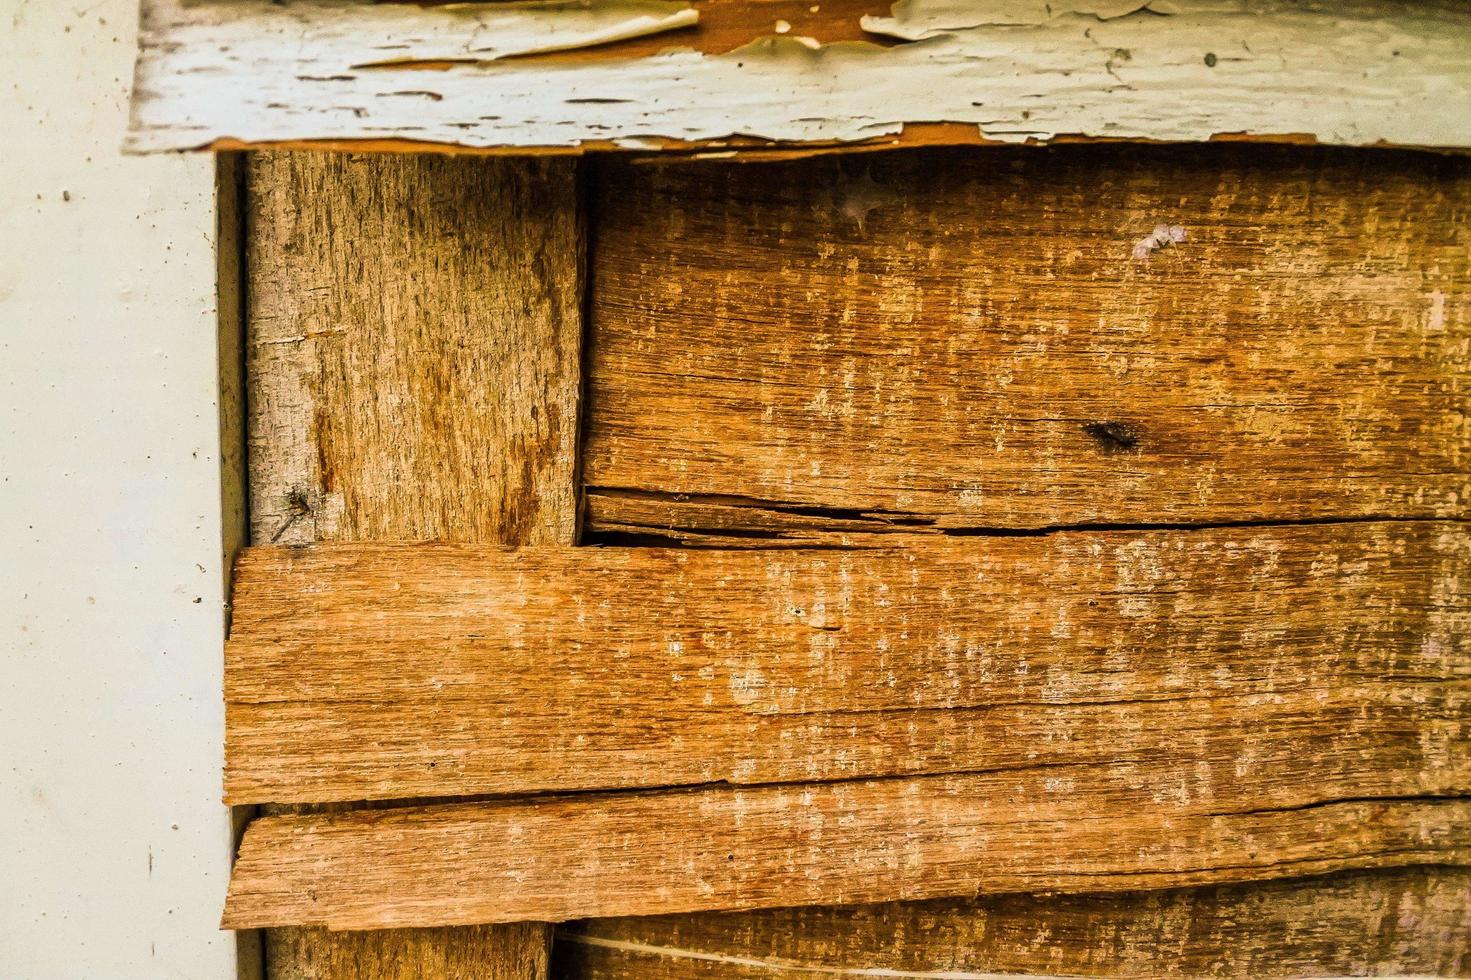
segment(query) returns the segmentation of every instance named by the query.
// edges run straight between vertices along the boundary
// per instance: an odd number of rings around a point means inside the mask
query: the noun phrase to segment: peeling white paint
[[[1047,141],[1061,134],[1196,142],[1220,134],[1304,134],[1326,144],[1471,147],[1471,7],[1364,0],[1150,0],[907,0],[890,17],[865,20],[873,33],[921,40],[891,48],[856,41],[812,47],[810,38],[771,35],[719,56],[686,49],[621,60],[613,48],[588,61],[510,57],[576,48],[688,25],[695,14],[683,4],[641,0],[430,6],[314,0],[278,4],[263,0],[147,0],[130,148],[145,151],[197,148],[225,138],[251,142],[396,138],[479,147],[572,147],[657,140],[714,141],[738,135],[783,142],[855,141],[899,133],[906,123],[958,122],[997,142]],[[434,70],[390,62],[464,61]]]
[[[221,797],[226,541],[238,537],[237,447],[221,440],[214,167],[208,158],[130,160],[117,154],[134,46],[132,0],[90,0],[84,3],[0,3],[0,63],[7,67],[6,93],[0,103],[0,417],[0,883],[0,976],[10,980],[225,980],[245,975],[235,937],[217,928],[233,850],[231,819]]]
[[[1093,16],[1102,22],[1138,13],[1170,15],[1181,13],[1179,6],[1171,0],[1075,0],[1071,2],[1048,2],[1044,0],[996,0],[987,4],[964,0],[897,0],[888,18],[865,16],[861,25],[870,32],[910,41],[923,40],[945,34],[985,27],[1036,26],[1070,14]],[[1238,2],[1210,7],[1201,3],[1199,9],[1229,10],[1241,8]]]

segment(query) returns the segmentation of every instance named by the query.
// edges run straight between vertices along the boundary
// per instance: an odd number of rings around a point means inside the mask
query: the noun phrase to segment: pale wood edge
[[[216,211],[215,237],[218,344],[218,402],[220,458],[220,494],[224,588],[227,604],[233,595],[232,581],[236,555],[248,544],[247,464],[245,426],[244,322],[244,255],[243,186],[244,170],[242,154],[231,152],[216,155],[215,193]],[[235,935],[238,980],[262,980],[266,974],[260,930],[239,930]],[[260,810],[253,805],[230,806],[232,864],[248,824]],[[224,619],[227,639],[232,608],[226,606]]]

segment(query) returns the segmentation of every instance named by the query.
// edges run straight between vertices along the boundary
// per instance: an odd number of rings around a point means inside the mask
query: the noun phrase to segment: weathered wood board
[[[254,156],[247,261],[250,272],[250,460],[254,542],[287,544],[326,540],[441,540],[516,544],[573,543],[576,534],[582,256],[574,162],[355,157],[283,153]]]
[[[1354,144],[1471,147],[1471,15],[1462,4],[1263,0],[909,0],[876,17],[863,4],[833,2],[847,23],[810,23],[778,4],[641,0],[431,5],[305,0],[283,4],[265,0],[146,0],[128,147],[148,151],[273,142],[370,141],[377,145],[572,149],[621,146],[656,148],[761,143],[824,144],[903,138],[906,124],[952,123],[941,138],[1009,142],[1046,141],[1062,136],[1197,141],[1224,134]],[[725,9],[770,7],[755,15],[725,15]]]
[[[662,538],[716,546],[876,545],[952,528],[1326,518],[1375,513],[1465,515],[1467,456],[1467,172],[1463,165],[1409,155],[1231,148],[1071,148],[1050,153],[922,154],[761,167],[602,167],[590,369],[587,526],[593,539]],[[1103,974],[1266,976],[1282,973],[1467,973],[1465,920],[1408,912],[1398,945],[1376,945],[1396,923],[1374,909],[1419,908],[1391,871],[1360,876],[1349,896],[1325,880],[1300,882],[1292,905],[1274,885],[1243,886],[1233,897],[1186,890],[1173,901],[1177,945],[1077,934],[1072,901],[1088,902],[1108,924],[1133,916],[1128,897],[1016,899],[1043,950],[1022,958],[993,948],[966,966],[978,970]],[[588,924],[599,938],[823,965],[959,969],[930,948],[902,904],[826,929],[828,910],[681,917],[679,932],[646,933],[634,919]],[[590,976],[755,976],[738,962],[674,960],[601,948],[563,957]],[[1158,223],[1185,224],[1187,239],[1134,260],[1134,248]],[[1424,881],[1446,910],[1463,907],[1452,872],[1427,870]],[[1244,939],[1209,925],[1238,917],[1280,924],[1280,931]],[[1138,919],[1141,935],[1159,936],[1160,918]],[[1138,404],[1161,421],[1141,431]],[[818,952],[827,941],[852,955],[830,958]],[[726,945],[684,942],[729,933]],[[784,928],[804,945],[780,945]]]
[[[1052,363],[1053,374],[1082,371],[1099,389],[1120,385],[1130,397],[1148,399],[1151,389],[1189,387],[1202,369],[1234,434],[1254,452],[1222,448],[1208,459],[1218,469],[1204,492],[1193,469],[1208,454],[1170,451],[1152,459],[1157,431],[1103,412],[1066,419],[1053,452],[1033,460],[1046,479],[1029,483],[1018,476],[999,517],[967,510],[982,500],[968,486],[921,492],[922,506],[899,504],[915,487],[885,486],[879,478],[904,470],[852,466],[829,479],[802,472],[799,453],[775,443],[722,462],[709,492],[657,473],[646,482],[616,482],[593,475],[591,524],[608,541],[610,530],[717,543],[864,545],[898,541],[894,534],[1076,524],[1180,524],[1153,536],[1185,552],[1200,535],[1337,536],[1320,581],[1356,581],[1340,606],[1297,593],[1277,597],[1301,605],[1302,622],[1325,610],[1344,617],[1339,649],[1315,643],[1299,629],[1275,638],[1289,653],[1273,660],[1270,634],[1249,638],[1262,673],[1238,672],[1225,694],[1210,687],[1222,679],[1177,671],[1165,659],[1149,659],[1160,634],[1121,612],[1141,595],[1157,603],[1184,602],[1163,578],[1148,576],[1101,591],[1117,619],[1135,625],[1135,684],[1164,689],[1158,703],[1084,703],[1057,689],[1058,660],[1051,675],[1032,678],[1041,700],[1008,706],[965,703],[937,684],[921,691],[952,711],[899,710],[885,700],[880,685],[858,685],[877,710],[799,716],[791,725],[768,676],[705,686],[726,700],[714,711],[600,715],[603,735],[625,738],[636,720],[645,739],[619,754],[564,747],[561,767],[552,758],[562,721],[542,719],[541,741],[524,769],[442,771],[423,746],[444,736],[468,753],[518,753],[504,707],[551,681],[530,675],[523,657],[496,660],[507,699],[500,711],[485,700],[452,726],[447,709],[401,739],[372,746],[345,738],[345,728],[327,729],[335,748],[358,758],[395,753],[394,765],[414,773],[416,793],[487,792],[548,777],[560,788],[629,785],[602,779],[671,765],[678,780],[816,779],[796,752],[817,742],[847,781],[821,786],[695,789],[365,813],[276,815],[255,827],[232,899],[231,923],[316,922],[359,928],[831,900],[844,902],[1010,888],[1112,889],[1211,880],[1261,879],[1351,867],[1466,861],[1465,551],[1438,553],[1424,542],[1437,534],[1464,536],[1464,524],[1390,521],[1308,527],[1182,529],[1185,525],[1388,516],[1465,518],[1465,165],[1423,156],[1343,157],[1309,150],[1291,157],[1229,150],[1195,151],[1206,163],[1160,148],[1147,154],[1090,150],[1078,168],[1043,152],[995,151],[997,174],[1013,172],[1054,191],[1047,225],[1084,206],[1047,169],[1084,179],[1091,168],[1105,196],[1114,192],[1118,248],[1129,253],[1156,222],[1170,189],[1152,177],[1151,165],[1200,180],[1196,196],[1222,202],[1221,235],[1249,232],[1232,258],[1177,283],[1175,297],[1147,292],[1133,329],[1141,337],[1116,371],[1086,375],[1086,358]],[[255,163],[252,277],[263,285],[251,296],[253,473],[256,541],[412,539],[569,542],[575,522],[576,336],[542,327],[565,322],[578,310],[575,290],[540,292],[548,282],[564,282],[570,266],[561,252],[569,213],[576,231],[570,172],[481,169],[470,163],[444,170],[372,176],[364,162],[272,156]],[[875,264],[881,255],[924,249],[957,269],[955,279],[979,276],[976,254],[1005,243],[972,230],[958,243],[923,224],[926,209],[989,206],[994,221],[1014,222],[1017,249],[1044,254],[1044,233],[1028,238],[1020,211],[1008,212],[994,198],[946,189],[952,175],[983,184],[989,177],[976,161],[939,156],[838,165],[851,187],[838,205],[856,230],[804,217],[800,185],[822,170],[668,171],[656,181],[639,168],[613,170],[619,185],[603,188],[593,209],[600,217],[600,244],[628,266],[613,273],[631,284],[632,258],[642,249],[643,268],[686,275],[658,235],[685,236],[690,268],[708,267],[725,248],[727,264],[751,278],[713,286],[692,278],[694,295],[659,308],[626,335],[607,331],[595,290],[594,382],[608,364],[597,359],[651,334],[668,356],[689,359],[687,330],[724,344],[722,375],[692,378],[706,401],[659,403],[684,415],[642,443],[589,443],[589,467],[613,449],[646,454],[639,467],[659,458],[653,448],[661,437],[670,473],[703,472],[710,464],[688,439],[709,409],[733,439],[743,428],[736,393],[754,366],[767,386],[812,385],[822,352],[801,354],[812,359],[793,368],[776,353],[762,362],[741,349],[762,327],[758,274],[789,285],[803,270],[770,266],[774,248],[759,231],[794,220],[793,237],[827,235],[829,245]],[[1210,905],[1217,889],[1176,895],[1006,898],[1031,905],[1030,918],[1079,929],[1076,903],[1111,911],[1112,921],[1163,924],[1160,918],[1129,919],[1141,902],[1177,909],[1170,923],[1190,918],[1180,962],[1204,962],[1215,950],[1239,975],[1267,975],[1266,963],[1295,961],[1326,971],[1347,960],[1463,973],[1464,921],[1451,915],[1462,871],[1426,871],[1423,888],[1395,869],[1288,885],[1254,883]],[[545,928],[326,933],[317,928],[272,931],[269,952],[274,977],[525,975],[545,970]],[[925,906],[889,905],[882,914],[809,909],[793,913],[752,912],[734,920],[809,944],[769,954],[792,962],[822,960],[817,949],[835,935],[857,959],[932,963],[936,950],[911,933]],[[722,959],[672,962],[663,954],[628,950],[617,944],[682,946],[694,934],[718,957],[733,955],[716,938],[727,927],[708,914],[665,925],[677,931],[640,933],[640,922],[594,923],[600,944],[577,963],[610,976],[746,976]],[[873,443],[843,444],[835,434],[848,423],[841,411],[820,422],[782,423],[783,439],[809,439],[808,451],[829,468],[857,454],[891,461],[930,445],[944,466],[974,447],[911,422]],[[1121,322],[1128,308],[1098,299],[1109,286],[1101,244],[1074,249],[1098,269],[1090,274],[1076,256],[1031,270],[1001,263],[990,278],[1023,276],[1031,292],[1018,288],[996,300],[1002,308],[1044,293],[1054,281],[1095,305],[1098,318]],[[904,281],[884,266],[868,280],[825,275],[808,282],[806,295],[887,339],[902,333],[896,314],[875,300]],[[621,434],[657,422],[647,392],[676,388],[644,349],[626,379],[593,393],[592,440],[606,420]],[[981,548],[995,563],[1026,548],[1061,548],[1061,542],[1122,542],[1124,532],[929,541],[922,548]],[[1200,668],[1214,650],[1244,648],[1228,635],[1265,606],[1255,593],[1230,608],[1224,600],[1214,637],[1197,634]],[[1124,286],[1178,272],[1194,237],[1127,261]],[[1105,467],[1080,471],[1095,482],[1056,493],[1048,502],[1018,504],[1078,471],[1083,452],[1107,458],[1107,465],[1144,471],[1132,490]],[[1246,937],[1239,949],[1219,929],[1242,907],[1283,924],[1281,938]],[[402,794],[388,788],[397,775],[360,767],[345,778],[381,789],[340,795],[278,796],[273,790],[249,799],[351,799]],[[1188,338],[1151,359],[1149,347],[1221,303],[1235,311],[1207,321],[1207,342],[1187,350]],[[1122,838],[1081,821],[1087,803],[1144,815]],[[1255,392],[1258,410],[1287,419],[1274,436],[1265,424],[1241,422],[1252,371],[1272,373]],[[1084,960],[1123,953],[1094,932],[1055,946]],[[792,672],[823,699],[851,690],[852,675]],[[987,756],[1006,768],[1001,772],[916,775],[937,764]],[[663,226],[629,208],[666,206],[687,194],[686,227]],[[1301,407],[1337,386],[1342,433]],[[755,754],[766,770],[732,776],[776,730],[800,744],[782,753]],[[1223,582],[1263,580],[1250,551],[1214,570]],[[809,649],[812,636],[843,637],[852,620],[838,630],[784,623],[790,648]],[[1041,644],[1045,609],[1009,610],[1011,627]],[[957,291],[948,271],[911,265],[921,293]],[[1064,321],[1075,337],[1127,348],[1128,333]],[[958,842],[997,848],[1016,864],[997,867],[990,854],[953,867]],[[669,555],[671,566],[756,562],[757,556]],[[1354,923],[1367,908],[1399,909],[1401,929]],[[701,762],[669,750],[670,732],[697,732]],[[919,403],[942,387],[921,355],[905,353],[928,376],[913,381]],[[817,883],[758,879],[773,864],[815,874]],[[1116,736],[1125,731],[1138,758],[1110,778],[1102,770],[1119,761]],[[751,475],[768,459],[787,493],[769,493]],[[652,896],[653,905],[589,905],[590,895]],[[516,349],[543,351],[531,374],[503,374],[518,364]],[[608,676],[648,693],[657,671]],[[1084,642],[1102,620],[1084,618],[1082,634],[1054,638],[1049,648]],[[667,645],[640,662],[664,666],[664,689],[674,689]],[[732,878],[721,861],[749,852],[756,866]],[[1286,230],[1274,244],[1265,229],[1274,209],[1286,211]],[[556,552],[576,562],[613,562],[607,551]],[[1422,644],[1393,655],[1396,623]],[[1021,806],[1041,806],[1039,825],[1011,824]],[[263,724],[259,744],[280,746],[287,728]],[[982,371],[988,330],[977,328],[961,338],[975,344]],[[1293,788],[1282,774],[1309,769],[1326,775]],[[1324,288],[1293,301],[1287,279]],[[807,326],[796,308],[780,309],[792,333]],[[900,399],[872,408],[912,421]],[[480,243],[504,235],[510,263]],[[1259,307],[1239,305],[1249,297],[1244,281],[1258,277]],[[317,756],[319,779],[348,756]],[[1197,583],[1208,582],[1211,568],[1172,571]],[[1314,466],[1336,468],[1343,476],[1311,483]],[[871,552],[824,553],[832,563],[865,559]],[[874,230],[886,219],[909,226],[908,236]],[[817,828],[811,834],[789,827],[792,809]],[[1160,413],[1192,406],[1155,394]],[[890,791],[900,783],[921,802],[911,805]],[[1070,509],[1081,501],[1096,514],[1079,520]],[[471,575],[453,587],[468,605]],[[765,956],[759,937],[743,939],[757,958]],[[1275,348],[1264,343],[1272,328],[1288,338]],[[455,650],[474,651],[485,637],[466,638]],[[412,677],[415,651],[397,648]],[[791,564],[816,552],[766,557]],[[810,787],[818,795],[791,803],[791,793]],[[906,391],[894,377],[875,373],[891,390]],[[1026,678],[1012,678],[1011,697],[1025,692]],[[1333,345],[1330,328],[1358,338]],[[482,194],[493,203],[480,209],[465,194]],[[1177,369],[1147,377],[1162,359]],[[828,924],[806,929],[781,916]],[[1215,186],[1205,179],[1210,168],[1225,170]],[[1240,868],[1220,864],[1220,855],[1240,857]],[[724,329],[701,324],[715,310]],[[323,553],[301,552],[292,560],[312,562]],[[587,718],[597,705],[569,705]],[[1426,628],[1438,621],[1453,642]],[[1239,280],[1215,291],[1208,280]],[[589,849],[606,832],[616,842]],[[862,249],[863,234],[874,237],[873,252]],[[1039,323],[1065,302],[1042,308]],[[655,278],[636,289],[665,289]],[[726,222],[724,231],[709,232],[711,220]]]
[[[273,154],[250,157],[247,213],[249,441],[252,539],[290,543],[371,538],[570,545],[576,531],[576,450],[581,330],[582,237],[575,165],[566,161],[543,162]],[[381,978],[532,980],[546,975],[550,930],[535,923],[506,927],[334,934],[313,930],[274,930],[265,937],[270,980],[377,980]]]
[[[998,976],[1132,978],[1205,977],[1259,980],[1338,976],[1471,976],[1471,870],[1413,868],[1266,883],[1106,895],[1009,896],[839,908],[812,907],[754,912],[587,921],[559,927],[553,965],[556,980],[810,980],[815,976],[994,978]]]
[[[899,900],[1010,891],[1101,891],[1276,878],[1360,868],[1471,863],[1471,797],[1329,801],[1233,812],[1146,805],[1129,767],[1104,766],[1085,784],[1075,771],[1019,769],[913,778],[757,787],[618,793],[262,817],[247,828],[229,890],[224,921],[229,929],[305,923],[337,929],[367,929]]]
[[[1461,523],[1415,521],[938,541],[901,551],[500,550],[457,547],[363,545],[250,551],[240,563],[229,699],[286,715],[268,740],[310,745],[301,763],[350,778],[387,762],[393,774],[362,786],[419,794],[656,784],[698,779],[842,778],[841,782],[573,796],[262,819],[250,828],[232,887],[226,922],[238,926],[302,923],[361,928],[918,898],[990,890],[1130,888],[1463,859],[1471,826],[1468,665],[1471,610],[1460,582],[1471,538]],[[333,743],[311,745],[311,712],[333,715]],[[860,780],[899,759],[926,776]],[[770,757],[774,772],[740,770]]]
[[[755,165],[603,166],[599,180],[585,464],[588,532],[631,532],[736,545],[856,542],[869,535],[963,529],[1293,520],[1366,516],[1466,516],[1471,491],[1471,164],[1427,155],[1255,147],[1174,148],[1077,147],[1050,150],[934,151]],[[1135,259],[1132,251],[1160,223],[1184,227],[1187,238]]]
[[[1326,798],[1471,791],[1471,728],[1471,599],[1463,578],[1471,562],[1471,530],[1461,523],[1417,521],[1153,532],[1061,533],[1036,537],[938,539],[905,550],[785,551],[618,549],[519,550],[383,545],[250,549],[238,563],[234,629],[227,650],[227,785],[232,802],[336,800],[831,779],[990,769],[1109,766],[1136,773],[1139,800],[1212,808],[1299,805]]]
[[[520,923],[509,925],[459,926],[381,931],[329,931],[318,928],[284,928],[269,930],[266,980],[541,980],[549,975],[547,927],[540,923]]]

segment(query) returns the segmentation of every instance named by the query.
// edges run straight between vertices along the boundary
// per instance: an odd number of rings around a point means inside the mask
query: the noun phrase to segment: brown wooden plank
[[[1123,978],[1204,977],[1258,979],[1336,976],[1471,976],[1471,871],[1412,868],[1255,884],[1100,895],[1007,896],[839,908],[814,907],[756,912],[587,921],[559,928],[552,974],[560,980],[807,980],[820,976],[974,977],[1010,974]]]
[[[1276,878],[1357,868],[1471,863],[1471,797],[1329,801],[1257,810],[1206,812],[1143,804],[1132,767],[1101,767],[1092,777],[1031,769],[850,782],[586,795],[263,817],[248,827],[229,888],[225,926],[243,928],[304,923],[338,929],[365,929],[899,900],[1010,891],[1101,891]]]
[[[249,246],[252,500],[255,542],[303,543],[316,540],[414,539],[519,544],[572,543],[575,534],[581,259],[573,161],[531,162],[277,154],[255,157]]]
[[[1331,797],[1471,790],[1471,754],[1448,749],[1471,731],[1471,602],[1462,581],[1471,558],[1471,530],[1463,523],[1415,521],[1163,531],[1063,532],[1038,536],[918,539],[911,549],[770,552],[661,549],[507,549],[376,545],[252,549],[240,559],[226,674],[228,786],[232,801],[354,799],[845,778],[1029,766],[1141,765],[1154,784],[1140,795],[1210,807],[1294,805]]]
[[[264,154],[250,161],[247,251],[252,527],[255,541],[353,540],[366,537],[520,543],[572,543],[576,527],[575,474],[580,351],[581,237],[575,163]],[[479,977],[524,980],[545,975],[550,930],[532,926],[343,935],[285,930],[267,936],[268,973],[274,980]]]
[[[589,530],[717,536],[722,544],[830,541],[849,535],[958,528],[1288,520],[1378,515],[1465,516],[1471,495],[1471,426],[1467,425],[1471,347],[1471,163],[1422,155],[1217,145],[1213,147],[1079,147],[1056,151],[914,152],[769,165],[605,166],[598,195],[586,471]],[[1135,259],[1133,249],[1160,223],[1184,227],[1187,238]]]
[[[408,980],[529,980],[547,976],[546,925],[528,922],[505,925],[465,926],[378,931],[332,932],[317,928],[283,928],[269,931],[268,977],[298,980],[347,980],[353,978]]]
[[[232,885],[227,921],[236,927],[296,923],[362,928],[917,898],[995,890],[1133,888],[1465,859],[1471,823],[1471,758],[1459,750],[1471,733],[1471,612],[1461,582],[1471,538],[1463,524],[1419,521],[945,540],[892,551],[686,551],[363,545],[254,549],[241,559],[229,670],[231,703],[285,713],[271,739],[311,745],[310,712],[335,719],[337,741],[308,748],[301,761],[328,773],[381,769],[384,791],[455,793],[678,782],[682,779],[850,778],[842,782],[630,793],[271,818],[251,826]],[[936,775],[864,780],[896,759]]]
[[[1186,522],[1375,512],[1464,514],[1466,337],[1466,167],[1411,156],[1149,148],[966,156],[939,154],[765,168],[608,168],[601,196],[588,452],[589,528],[723,546],[877,542],[947,523],[1058,525],[1090,521]],[[1127,896],[1014,899],[1048,958],[990,950],[976,969],[1128,974],[1269,976],[1300,962],[1302,974],[1465,969],[1465,925],[1438,932],[1429,909],[1397,947],[1372,946],[1403,897],[1392,872],[1365,875],[1336,931],[1320,927],[1337,892],[1326,881],[1301,884],[1310,906],[1283,906],[1274,885],[1243,886],[1233,897],[1189,890],[1171,902],[1173,932],[1133,913]],[[948,966],[930,955],[907,905],[825,927],[827,910],[688,917],[654,942],[738,931],[718,952],[832,963],[814,950],[848,950],[844,963]],[[747,976],[745,968],[600,952],[577,959],[589,976]],[[1177,935],[1179,944],[1114,943],[1110,926],[1079,936],[1072,901],[1090,902],[1102,924],[1133,920],[1143,936]],[[1192,238],[1131,266],[1132,245],[1157,221],[1185,222]],[[1254,943],[1216,930],[1242,913],[1282,926]],[[1142,438],[1132,451],[1087,433],[1084,424],[1123,420]],[[590,923],[599,936],[636,942],[651,938],[631,921]],[[965,478],[999,474],[1011,482],[974,494]],[[1158,432],[1138,431],[1137,404],[1159,416]],[[1160,954],[1154,973],[1136,958],[1145,950]],[[764,943],[784,928],[800,939]]]

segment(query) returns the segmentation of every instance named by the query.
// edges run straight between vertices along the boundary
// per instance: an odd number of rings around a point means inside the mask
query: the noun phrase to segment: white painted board
[[[786,143],[859,142],[899,134],[907,124],[953,123],[984,140],[1043,143],[1063,136],[1183,141],[1241,134],[1338,144],[1471,148],[1471,4],[1421,0],[902,0],[890,17],[861,17],[868,37],[906,42],[893,47],[853,41],[822,45],[790,34],[759,37],[732,51],[707,54],[685,47],[695,9],[677,0],[542,0],[433,6],[328,0],[147,0],[130,146],[137,151],[178,150],[225,144],[389,139],[477,148],[685,147],[735,137]],[[669,33],[670,50],[650,56],[619,58],[609,39]],[[582,48],[586,59],[543,56]]]
[[[0,0],[0,62],[6,69],[0,108],[0,640],[0,978],[221,979],[236,976],[236,939],[218,928],[231,851],[229,813],[221,803],[223,574],[222,475],[217,407],[213,160],[205,157],[143,158],[122,156],[138,12],[134,0],[76,3]]]

